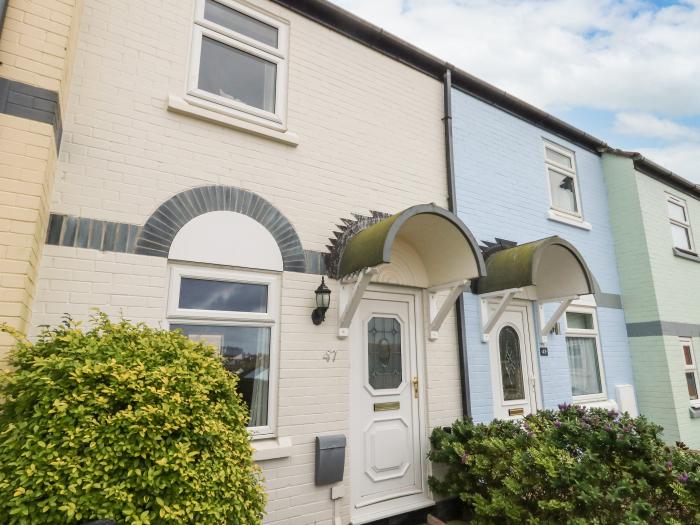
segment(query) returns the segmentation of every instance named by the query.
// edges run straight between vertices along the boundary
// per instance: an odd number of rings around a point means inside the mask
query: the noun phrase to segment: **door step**
[[[466,525],[467,522],[461,521],[457,518],[462,518],[462,506],[457,498],[440,501],[433,506],[385,518],[368,523],[365,525]]]
[[[429,514],[427,517],[427,523],[424,525],[468,525],[467,521],[458,520],[454,520],[444,521]]]

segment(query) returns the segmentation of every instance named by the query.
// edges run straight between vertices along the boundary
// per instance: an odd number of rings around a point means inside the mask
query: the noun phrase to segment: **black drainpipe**
[[[6,15],[7,8],[9,3],[9,0],[0,0],[0,34],[2,33],[2,29],[4,24],[4,20]]]
[[[455,179],[452,122],[452,110],[451,95],[452,87],[451,70],[447,69],[444,75],[444,114],[446,163],[448,198],[448,206],[450,211],[457,215],[457,201],[455,193]],[[456,302],[456,308],[460,374],[461,398],[463,418],[471,418],[471,410],[467,353],[464,297],[462,293]]]

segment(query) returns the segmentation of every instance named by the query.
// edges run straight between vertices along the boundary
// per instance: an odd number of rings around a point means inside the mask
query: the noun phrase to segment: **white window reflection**
[[[266,285],[189,278],[183,277],[180,286],[179,307],[187,309],[210,310],[238,312],[267,312],[267,289]]]

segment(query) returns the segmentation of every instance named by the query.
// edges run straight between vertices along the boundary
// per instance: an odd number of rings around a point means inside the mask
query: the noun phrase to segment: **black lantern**
[[[315,291],[316,303],[316,307],[313,311],[311,316],[314,324],[319,326],[325,319],[325,314],[330,304],[330,299],[331,291],[325,284],[324,276],[322,277],[322,281],[318,288]]]

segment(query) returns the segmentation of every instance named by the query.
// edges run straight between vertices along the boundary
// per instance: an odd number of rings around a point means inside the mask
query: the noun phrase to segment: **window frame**
[[[543,150],[547,190],[549,197],[550,209],[554,214],[562,216],[568,219],[572,218],[578,221],[583,221],[583,214],[581,202],[580,186],[577,173],[576,156],[574,151],[544,139],[543,142]],[[563,175],[572,177],[574,184],[574,188],[577,211],[572,211],[559,207],[554,204],[551,186],[550,170]],[[547,149],[551,150],[567,157],[571,160],[571,167],[565,166],[549,159],[547,155]]]
[[[253,440],[276,437],[276,427],[278,392],[279,347],[280,334],[281,274],[256,270],[241,270],[218,267],[183,264],[170,264],[170,272],[168,296],[166,311],[166,322],[169,330],[172,324],[182,324],[224,326],[270,327],[270,363],[268,389],[267,425],[247,428]],[[236,312],[213,310],[187,309],[179,307],[180,286],[182,278],[189,278],[251,284],[267,285],[267,313],[250,312]]]
[[[568,362],[568,343],[567,339],[570,337],[583,338],[591,338],[595,341],[597,356],[598,368],[601,384],[601,392],[599,393],[576,396],[572,395],[573,403],[582,404],[607,400],[607,389],[604,364],[597,317],[597,308],[586,306],[571,306],[565,312],[564,317],[566,321],[565,342]],[[568,324],[568,319],[565,313],[583,313],[592,315],[593,329],[586,329],[570,328]],[[569,370],[570,375],[572,370]]]
[[[666,193],[667,212],[667,216],[670,224],[686,229],[689,242],[689,248],[685,248],[676,246],[673,237],[672,227],[670,230],[672,247],[675,249],[688,253],[696,254],[696,250],[688,206],[685,200],[669,193]],[[682,208],[686,218],[686,222],[683,222],[676,219],[672,218],[668,208],[669,203],[676,205]]]
[[[700,405],[700,375],[698,371],[693,342],[692,337],[679,337],[679,341],[680,345],[683,368],[683,374],[684,384],[687,392],[687,380],[686,375],[689,373],[694,373],[696,388],[699,394],[698,399],[691,399],[688,391],[688,397],[690,405]],[[688,365],[685,361],[684,348],[686,345],[690,347],[690,353],[692,361],[692,365]]]
[[[215,23],[204,18],[206,0],[196,0],[191,41],[189,67],[186,92],[191,101],[210,109],[252,122],[276,129],[286,129],[289,43],[289,24],[283,20],[234,0],[211,0],[273,27],[278,30],[278,48],[274,47]],[[275,110],[272,112],[208,92],[198,87],[202,42],[204,37],[210,38],[231,48],[275,64],[277,68],[275,86]]]

